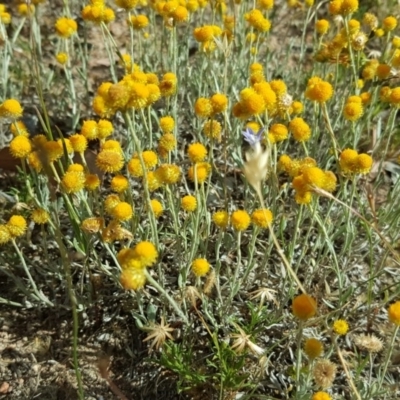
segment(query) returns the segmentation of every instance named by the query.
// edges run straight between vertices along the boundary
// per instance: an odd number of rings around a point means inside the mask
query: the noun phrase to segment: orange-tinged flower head
[[[292,307],[292,311],[294,316],[301,320],[307,320],[311,318],[316,315],[317,309],[317,304],[314,298],[306,294],[302,294],[297,296],[293,299]]]
[[[163,133],[169,133],[173,132],[175,126],[175,122],[172,116],[166,116],[161,118],[160,119],[160,127]]]
[[[388,309],[388,315],[389,321],[398,326],[400,326],[400,301],[398,301],[394,303],[390,305],[390,306]]]
[[[324,19],[318,19],[315,24],[315,28],[316,32],[320,35],[324,35],[328,32],[330,25],[328,20]]]
[[[315,338],[310,338],[305,341],[304,346],[304,351],[309,359],[312,360],[321,356],[323,352],[323,345],[321,341]]]
[[[124,164],[124,160],[122,154],[116,151],[112,150],[102,150],[97,156],[96,160],[96,164],[99,169],[104,172],[117,172],[121,170]]]
[[[353,13],[358,10],[359,5],[358,0],[342,0],[341,8],[340,11],[341,15],[345,16]]]
[[[357,156],[355,163],[354,172],[357,173],[361,174],[365,174],[369,173],[373,164],[373,160],[372,157],[365,153],[362,153]]]
[[[331,84],[316,77],[309,79],[305,95],[309,100],[315,101],[319,103],[323,103],[327,101],[332,97],[333,93],[333,88]]]
[[[120,277],[120,283],[122,287],[126,290],[136,290],[140,289],[145,285],[146,281],[146,276],[143,269],[135,268],[128,268],[122,270]]]
[[[349,121],[354,122],[361,118],[363,114],[363,107],[362,103],[351,102],[347,102],[344,107],[343,111],[343,115],[345,119]]]
[[[383,29],[386,31],[390,31],[394,30],[397,26],[398,23],[396,18],[393,16],[389,16],[383,19],[385,20],[382,21]]]
[[[176,93],[177,85],[177,78],[175,74],[171,72],[164,74],[159,86],[162,96],[166,97],[174,95]]]
[[[311,130],[308,124],[300,117],[295,117],[297,118],[292,119],[289,124],[289,129],[291,132],[295,140],[301,142],[309,140],[311,136]]]
[[[288,135],[288,130],[286,126],[285,125],[276,123],[276,124],[271,125],[271,126],[268,133],[268,137],[271,143],[275,143],[280,142],[287,139]]]
[[[129,203],[125,202],[119,202],[112,210],[111,214],[114,219],[121,222],[122,221],[126,221],[131,219],[133,215],[133,211],[132,207]]]
[[[311,400],[332,400],[332,397],[326,392],[319,391],[319,392],[314,393]]]
[[[81,153],[85,153],[83,152],[87,149],[88,143],[86,137],[81,134],[75,134],[68,137],[74,152]]]
[[[224,112],[226,110],[228,103],[228,99],[225,94],[216,93],[210,98],[210,102],[212,107],[212,113],[213,115]]]
[[[114,176],[111,181],[111,190],[117,193],[121,193],[125,191],[129,188],[129,180],[124,176],[119,174],[119,175]]]
[[[132,9],[138,5],[139,1],[140,0],[114,0],[114,1],[117,6],[122,8],[128,11]],[[100,4],[104,2],[100,1],[99,1]]]

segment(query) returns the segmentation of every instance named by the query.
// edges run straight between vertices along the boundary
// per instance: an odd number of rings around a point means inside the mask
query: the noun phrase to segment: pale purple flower
[[[261,128],[256,134],[251,128],[247,127],[246,126],[246,130],[242,132],[245,141],[247,141],[250,145],[250,146],[254,147],[256,144],[261,142],[265,128],[266,127]]]

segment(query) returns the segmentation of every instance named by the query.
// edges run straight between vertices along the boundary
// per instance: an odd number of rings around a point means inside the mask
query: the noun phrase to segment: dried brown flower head
[[[189,301],[192,306],[192,307],[197,308],[197,300],[200,299],[201,296],[197,288],[193,286],[187,286],[185,289],[185,296]]]
[[[250,338],[251,336],[246,334],[240,327],[236,326],[237,330],[238,328],[239,333],[235,334],[232,334],[231,337],[235,339],[234,342],[231,347],[236,353],[241,353],[247,348],[252,353],[256,355],[260,355],[264,353],[265,350],[251,341]]]
[[[365,350],[372,353],[376,353],[381,351],[383,347],[383,344],[381,340],[377,337],[373,335],[372,335],[360,334],[362,335],[358,335],[354,336],[354,342],[356,346],[363,350]]]
[[[330,361],[326,359],[321,359],[316,362],[313,371],[313,375],[316,385],[324,389],[331,386],[335,378],[337,368],[335,364]]]
[[[208,276],[203,288],[203,293],[207,295],[207,296],[211,294],[213,288],[214,288],[216,280],[216,275],[214,270],[212,270],[208,275]]]
[[[164,318],[162,316],[160,325],[154,324],[146,328],[149,332],[148,336],[142,341],[146,342],[153,339],[153,340],[150,346],[150,351],[155,347],[156,351],[162,346],[167,339],[174,340],[171,334],[174,330],[169,324],[165,324]]]

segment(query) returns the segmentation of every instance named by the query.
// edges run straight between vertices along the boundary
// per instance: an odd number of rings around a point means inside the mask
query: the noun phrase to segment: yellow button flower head
[[[113,150],[102,150],[97,156],[96,160],[96,164],[99,169],[104,172],[117,172],[121,170],[124,164],[123,157],[121,153]]]
[[[176,9],[171,12],[169,16],[177,23],[181,23],[188,20],[189,16],[189,14],[188,10],[185,6],[181,5],[179,5]]]
[[[7,228],[11,237],[18,237],[23,235],[27,228],[27,223],[24,217],[19,215],[13,215],[9,220],[6,225]]]
[[[396,325],[399,326],[400,326],[400,301],[398,301],[390,305],[390,306],[388,310],[388,317],[390,321],[391,322]]]
[[[182,209],[187,212],[192,212],[196,210],[197,206],[197,201],[195,197],[191,195],[187,195],[182,198],[181,203]]]
[[[351,14],[358,10],[359,5],[358,0],[342,0],[341,8],[340,10],[340,14],[344,16]]]
[[[11,240],[11,235],[6,225],[2,224],[0,226],[0,246],[5,244]]]
[[[235,230],[240,232],[245,230],[249,227],[251,220],[251,219],[247,211],[243,210],[235,210],[231,215],[231,221],[232,225]]]
[[[153,171],[149,171],[146,175],[148,188],[150,192],[152,192],[156,190],[161,186],[163,182],[158,178],[157,174]]]
[[[210,265],[207,260],[203,258],[199,258],[194,260],[191,265],[191,268],[196,277],[200,277],[205,275],[209,272],[210,268]]]
[[[205,118],[211,116],[211,115],[213,111],[213,107],[211,102],[210,99],[206,98],[200,98],[198,99],[197,99],[194,106],[195,112],[198,117]]]
[[[86,137],[81,134],[74,134],[69,137],[69,140],[74,151],[74,152],[81,153],[85,153],[83,152],[87,149],[88,143]]]
[[[315,24],[315,28],[316,32],[320,35],[324,35],[328,32],[329,28],[330,25],[328,20],[324,19],[319,19],[321,20],[317,20]]]
[[[114,1],[117,6],[122,8],[128,11],[132,9],[138,5],[139,1],[140,0],[114,0]]]
[[[352,149],[344,149],[340,155],[339,160],[339,164],[343,173],[348,174],[353,172],[355,168],[356,162],[358,155],[357,151]]]
[[[265,111],[266,107],[266,104],[262,95],[258,94],[253,88],[246,88],[240,92],[240,103],[245,114],[249,116],[253,116],[258,115]]]
[[[382,21],[383,29],[386,31],[391,31],[395,29],[397,25],[397,19],[393,16],[389,16],[383,19],[385,20]]]
[[[68,62],[68,57],[67,53],[63,52],[60,52],[56,54],[56,59],[59,64],[64,65]]]
[[[210,139],[216,140],[219,141],[221,140],[221,136],[222,128],[221,124],[217,121],[213,119],[210,119],[204,123],[202,131],[204,135]]]
[[[50,216],[48,212],[45,209],[41,208],[37,208],[33,210],[31,214],[31,217],[34,222],[39,225],[45,224],[50,220]]]
[[[162,158],[166,158],[166,157],[170,151],[174,150],[176,148],[177,142],[175,136],[171,133],[165,133],[165,134],[161,136],[159,143],[158,150],[159,154]]]
[[[142,152],[142,156],[144,164],[147,169],[150,169],[156,166],[158,162],[158,158],[156,153],[154,151],[150,150],[147,150]]]
[[[206,158],[207,154],[207,150],[203,144],[197,142],[197,143],[190,144],[187,151],[188,155],[189,158],[192,163],[200,162],[204,160]]]
[[[97,189],[100,185],[100,179],[98,175],[96,174],[87,174],[85,178],[85,188],[88,190],[93,191]]]
[[[57,160],[63,156],[64,152],[62,145],[59,142],[55,141],[48,141],[44,143],[43,148],[47,157],[48,162],[53,162]]]
[[[83,122],[80,134],[84,136],[87,140],[94,140],[98,138],[98,135],[97,122],[93,120],[85,120]]]
[[[274,4],[274,0],[257,0],[257,8],[261,10],[270,10],[273,8]]]
[[[363,106],[361,102],[360,103],[356,102],[347,102],[344,107],[343,111],[343,115],[345,119],[349,121],[354,122],[360,119],[363,114]]]
[[[343,1],[344,0],[331,0],[329,4],[329,13],[333,15],[337,15],[340,14]]]
[[[328,82],[324,81],[318,77],[314,77],[309,79],[306,90],[305,97],[313,101],[316,101],[320,103],[323,103],[327,101],[331,98],[333,94],[333,90],[332,85]]]
[[[111,181],[111,190],[117,193],[119,193],[123,192],[128,189],[129,185],[129,181],[128,180],[125,176],[121,175],[117,175],[113,177]]]
[[[26,158],[32,150],[32,146],[30,141],[28,137],[24,136],[17,136],[10,142],[10,146],[9,150],[13,157],[18,158]]]
[[[349,325],[348,325],[347,321],[346,321],[342,319],[338,319],[340,320],[336,320],[333,325],[333,330],[336,334],[341,335],[346,335],[349,329]]]
[[[213,39],[214,33],[213,27],[209,25],[206,25],[206,26],[194,28],[193,35],[196,40],[197,41],[202,43],[207,42]]]
[[[11,133],[12,131],[13,136],[24,136],[29,137],[30,134],[29,133],[27,128],[23,122],[21,121],[16,121],[12,123],[11,123],[10,127]]]
[[[380,80],[386,79],[390,76],[391,72],[391,68],[390,65],[384,64],[379,64],[376,70],[376,75]]]
[[[181,172],[180,167],[174,164],[162,164],[155,172],[156,176],[159,181],[164,184],[175,184],[180,180],[181,176]]]
[[[309,359],[312,360],[316,358],[320,357],[323,352],[323,345],[321,341],[315,338],[310,338],[305,341],[304,346],[304,351]]]
[[[32,4],[31,3],[28,7],[28,4],[19,4],[18,7],[18,12],[21,16],[26,17],[30,16],[28,15],[33,15],[35,11],[35,6]]]
[[[369,173],[373,164],[373,160],[372,157],[365,153],[362,153],[357,156],[354,169],[354,172],[357,173],[361,174],[365,174]]]
[[[166,116],[161,118],[160,119],[160,127],[163,133],[169,133],[173,132],[175,126],[175,122],[172,116]]]
[[[126,290],[137,290],[141,288],[145,285],[146,281],[146,277],[143,269],[139,268],[127,268],[122,271],[120,277],[120,283],[122,287]]]
[[[0,5],[0,22],[5,25],[6,25],[10,24],[11,20],[11,14],[7,12],[5,7],[2,3],[2,5]]]
[[[132,207],[129,203],[125,202],[120,202],[113,208],[111,213],[114,219],[120,222],[122,221],[126,221],[131,219],[133,215],[133,211]]]
[[[113,124],[109,121],[108,120],[100,119],[97,124],[97,138],[101,140],[106,138],[112,134],[114,130]]]
[[[55,26],[56,32],[60,37],[64,38],[68,38],[74,34],[77,30],[77,22],[72,19],[66,17],[62,17],[57,20]]]
[[[18,119],[22,117],[23,109],[18,101],[14,99],[7,99],[1,104],[0,105],[0,119],[7,119],[14,120]]]
[[[270,128],[268,134],[268,138],[271,143],[275,143],[283,141],[283,140],[287,139],[288,135],[288,130],[286,126],[282,124],[272,124]]]
[[[150,203],[151,203],[151,208],[153,212],[155,217],[158,218],[162,215],[164,209],[162,203],[155,199],[152,199]]]
[[[295,140],[301,142],[309,140],[311,136],[311,130],[308,124],[300,117],[295,117],[289,124],[289,129],[291,132]]]
[[[227,211],[222,210],[214,213],[212,217],[213,221],[217,227],[221,228],[222,229],[226,229],[229,223],[229,215]]]
[[[316,314],[317,310],[317,304],[314,298],[306,294],[301,294],[293,299],[292,306],[292,311],[294,316],[301,320],[307,320],[311,318]]]
[[[197,180],[197,182],[201,184],[205,182],[207,179],[211,171],[211,165],[207,162],[199,162],[189,168],[188,172],[188,176],[190,180],[194,182]]]
[[[261,11],[257,9],[254,9],[249,12],[245,14],[245,19],[249,24],[251,26],[256,30],[262,32],[266,32],[270,30],[271,26],[271,24],[269,20],[264,17]]]
[[[177,85],[177,78],[175,74],[171,72],[164,74],[159,86],[162,96],[166,97],[174,95],[176,93]]]
[[[146,241],[142,241],[137,244],[134,248],[134,255],[140,262],[143,268],[144,267],[149,267],[153,265],[154,265],[157,260],[158,256],[158,253],[153,243]]]
[[[121,201],[118,195],[114,194],[110,194],[112,195],[108,195],[104,201],[104,208],[107,214],[111,215],[113,210]]]
[[[86,178],[83,172],[79,171],[67,171],[64,175],[61,181],[63,189],[64,189],[66,193],[75,193],[83,189],[85,185],[86,179]]]
[[[213,115],[224,112],[226,110],[228,103],[228,98],[223,94],[218,93],[213,95],[210,99],[211,104],[212,108],[212,113]]]
[[[251,216],[251,220],[253,224],[261,228],[266,228],[271,224],[273,219],[273,215],[271,211],[267,209],[260,209],[253,211],[253,212]]]
[[[326,392],[319,391],[319,392],[314,393],[311,400],[332,400],[331,396]]]

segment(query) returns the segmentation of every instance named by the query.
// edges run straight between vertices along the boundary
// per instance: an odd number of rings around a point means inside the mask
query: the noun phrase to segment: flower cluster
[[[196,41],[198,41],[201,45],[201,50],[207,52],[213,51],[216,47],[215,39],[221,36],[223,32],[219,26],[215,25],[203,25],[205,26],[194,28],[193,35]]]
[[[350,149],[346,149],[341,152],[339,160],[340,167],[343,174],[347,175],[360,174],[367,174],[371,169],[373,162],[372,157],[365,153],[358,154],[357,150]]]
[[[22,236],[25,232],[27,228],[27,221],[22,215],[17,215],[11,216],[6,224],[0,224],[0,245],[6,244],[6,243],[15,238]]]
[[[115,19],[115,15],[114,11],[110,8],[106,6],[105,1],[101,0],[90,0],[90,4],[84,7],[81,14],[83,19],[94,23],[99,24],[103,23],[107,24],[111,22]]]

